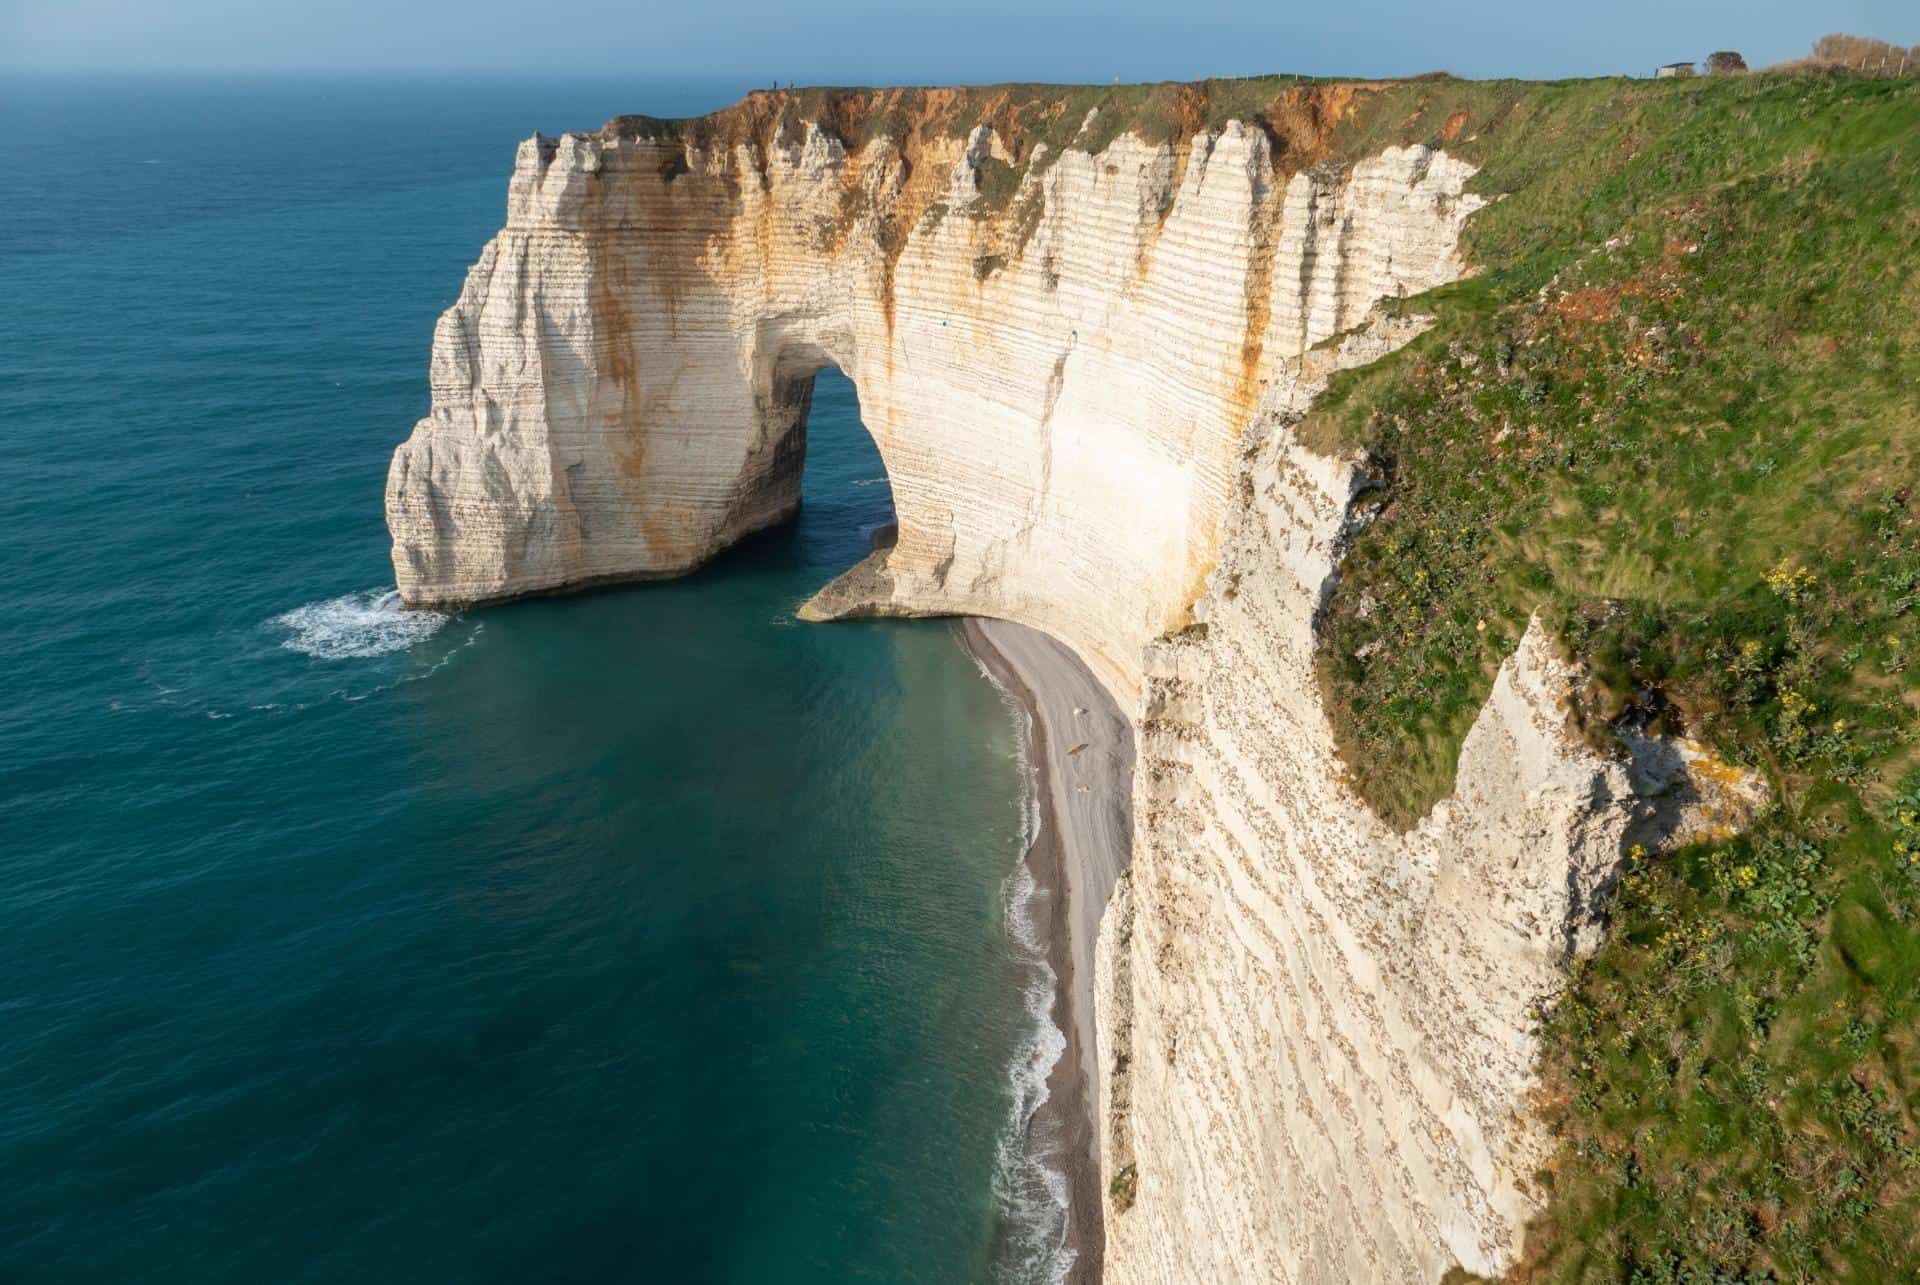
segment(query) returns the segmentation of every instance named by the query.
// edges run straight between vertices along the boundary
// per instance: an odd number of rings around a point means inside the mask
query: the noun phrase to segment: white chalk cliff
[[[1535,1006],[1558,991],[1569,954],[1588,945],[1630,827],[1662,824],[1650,803],[1670,777],[1600,758],[1564,731],[1565,670],[1536,628],[1506,666],[1463,751],[1456,793],[1409,835],[1395,835],[1345,786],[1314,678],[1314,616],[1330,587],[1363,467],[1303,450],[1291,427],[1332,368],[1375,358],[1418,331],[1373,309],[1459,276],[1471,165],[1429,145],[1342,158],[1235,120],[1159,144],[1124,131],[1101,149],[1014,150],[989,124],[940,135],[877,126],[853,143],[829,122],[779,117],[765,94],[735,110],[741,128],[692,131],[637,120],[520,146],[504,229],[484,251],[434,335],[431,411],[394,456],[386,498],[399,589],[410,605],[455,606],[686,571],[796,508],[812,375],[830,363],[850,376],[893,483],[899,539],[824,591],[807,614],[963,613],[1012,618],[1073,645],[1137,723],[1135,856],[1099,938],[1097,1015],[1107,1276],[1114,1281],[1434,1281],[1452,1264],[1494,1272],[1516,1254],[1543,1142],[1527,1118]]]

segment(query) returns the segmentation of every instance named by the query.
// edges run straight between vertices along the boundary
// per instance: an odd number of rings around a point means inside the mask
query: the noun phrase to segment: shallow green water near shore
[[[1034,1080],[1033,964],[1008,933],[1007,904],[1026,819],[1015,719],[942,623],[798,627],[792,607],[860,553],[890,508],[884,476],[844,381],[824,375],[815,402],[803,516],[684,581],[443,618],[395,611],[379,503],[388,452],[423,409],[430,328],[501,215],[514,141],[534,130],[593,126],[618,111],[692,112],[728,101],[737,86],[30,81],[3,87],[8,184],[0,187],[1,642],[8,698],[0,709],[0,1277],[11,1280],[371,1280],[952,1281],[1045,1276],[1048,1193],[1008,1152],[1008,1126]]]

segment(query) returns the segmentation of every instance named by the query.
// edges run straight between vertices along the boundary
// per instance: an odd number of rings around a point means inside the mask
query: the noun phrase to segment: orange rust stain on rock
[[[1183,84],[1175,87],[1171,106],[1175,129],[1175,138],[1180,141],[1190,140],[1207,126],[1211,106],[1211,97],[1202,87],[1189,84]]]
[[[889,332],[894,324],[897,265],[913,232],[938,197],[972,127],[988,124],[1016,168],[1031,166],[1035,131],[1060,119],[1069,104],[1063,90],[1013,86],[974,90],[946,88],[926,89],[756,91],[720,113],[678,124],[625,117],[609,124],[608,131],[676,131],[683,148],[717,150],[728,170],[750,169],[768,194],[772,149],[796,144],[809,121],[838,139],[848,154],[833,217],[813,229],[812,254],[845,252],[863,227],[877,250],[878,295]],[[1288,87],[1252,115],[1271,140],[1275,172],[1288,176],[1327,157],[1335,129],[1374,86],[1362,82]],[[1169,192],[1159,211],[1161,225],[1184,181],[1195,141],[1224,109],[1211,85],[1162,86],[1153,93],[1153,116],[1165,123],[1173,151]],[[1040,215],[1032,194],[989,219],[997,248],[1018,256]],[[753,234],[764,264],[770,259],[779,230],[767,225]],[[1143,275],[1151,263],[1150,244],[1135,265]],[[1258,364],[1258,342],[1248,346],[1247,364]],[[749,165],[740,168],[736,148],[744,149]],[[662,172],[678,169],[669,159]]]
[[[1200,87],[1182,84],[1177,89],[1172,106],[1176,132],[1170,142],[1172,165],[1167,182],[1167,190],[1158,210],[1154,224],[1142,241],[1135,259],[1135,278],[1144,279],[1150,271],[1161,235],[1176,203],[1190,165],[1195,139],[1205,130],[1210,109],[1210,98]]]
[[[649,472],[650,434],[661,419],[687,364],[662,379],[651,380],[636,359],[638,347],[634,332],[632,303],[636,287],[628,249],[615,240],[592,249],[587,282],[594,350],[605,375],[604,385],[586,411],[594,428],[600,433],[632,500],[642,538],[655,555],[685,555],[695,537],[694,514],[682,507],[662,506],[658,479]],[[670,315],[677,310],[678,288],[668,275],[644,274],[649,286],[659,292]]]
[[[688,146],[717,152],[730,182],[741,184],[747,177],[738,161],[743,150],[763,194],[752,242],[764,267],[774,264],[786,230],[777,225],[772,203],[770,161],[773,147],[796,145],[810,122],[837,139],[848,155],[831,224],[817,230],[805,254],[834,256],[846,252],[863,225],[878,251],[879,297],[888,329],[892,329],[895,309],[894,282],[898,262],[912,231],[937,196],[964,142],[954,136],[956,117],[974,96],[955,89],[755,91],[733,106],[683,125]],[[719,256],[730,269],[742,267],[735,253]]]
[[[947,176],[963,150],[964,142],[945,136],[923,141],[915,130],[899,148],[898,169],[892,177],[893,195],[875,220],[875,236],[881,255],[881,298],[888,331],[892,332],[895,308],[894,285],[899,261],[913,232],[946,184]]]
[[[602,252],[589,268],[589,292],[594,319],[594,342],[615,395],[611,404],[601,403],[588,408],[623,478],[632,484],[627,488],[647,548],[658,553],[676,547],[676,528],[681,524],[663,525],[657,503],[656,480],[650,477],[647,465],[648,434],[667,389],[645,387],[635,363],[629,301],[631,284],[623,257]]]
[[[683,558],[694,556],[699,515],[682,504],[663,503],[659,490],[661,479],[651,476],[647,468],[649,435],[662,417],[690,363],[683,362],[671,373],[650,386],[641,386],[629,376],[623,385],[620,411],[607,426],[612,453],[622,477],[633,484],[628,490],[643,540],[653,555]]]
[[[708,117],[676,124],[621,117],[606,128],[675,144],[659,168],[665,185],[697,166],[732,186],[735,216],[745,213],[746,183],[758,180],[760,204],[749,236],[709,234],[707,262],[717,272],[744,270],[743,250],[768,272],[788,250],[805,259],[856,252],[871,255],[881,309],[889,334],[895,325],[897,268],[912,235],[940,194],[974,124],[990,125],[1016,166],[1032,165],[1034,132],[1068,110],[1063,92],[1040,87],[995,87],[987,90],[923,89],[758,91]],[[1337,129],[1377,86],[1349,83],[1287,86],[1250,115],[1269,138],[1274,181],[1256,219],[1254,245],[1245,285],[1246,326],[1235,396],[1245,410],[1257,399],[1269,313],[1273,235],[1281,179],[1328,158]],[[830,215],[804,228],[785,226],[774,209],[771,162],[774,148],[795,146],[810,122],[839,140],[847,155]],[[1156,90],[1152,110],[1171,136],[1170,188],[1135,266],[1143,274],[1150,268],[1152,247],[1185,179],[1196,141],[1226,108],[1209,85],[1173,85]],[[996,213],[984,231],[992,249],[1019,253],[1039,215],[1031,196]],[[1457,113],[1447,126],[1456,133],[1464,118]],[[796,234],[808,245],[788,246]]]
[[[1240,368],[1233,395],[1236,412],[1242,421],[1252,415],[1260,393],[1265,339],[1271,316],[1271,291],[1278,216],[1284,185],[1270,181],[1263,199],[1253,212],[1248,266],[1244,282],[1245,321],[1240,356]]]
[[[1220,540],[1217,522],[1204,529],[1194,529],[1189,535],[1189,550],[1186,567],[1188,582],[1182,597],[1179,611],[1168,627],[1168,632],[1178,631],[1194,623],[1194,610],[1206,592],[1209,579],[1218,563]]]
[[[1374,84],[1350,83],[1289,87],[1271,101],[1263,120],[1274,146],[1275,173],[1289,177],[1328,158],[1338,126],[1352,116],[1364,99],[1376,90]]]

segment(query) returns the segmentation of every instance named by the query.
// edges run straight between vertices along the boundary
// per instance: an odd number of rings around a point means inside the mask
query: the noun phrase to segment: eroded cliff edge
[[[1372,478],[1361,461],[1319,457],[1297,443],[1292,429],[1329,369],[1375,357],[1403,336],[1373,328],[1307,360],[1296,381],[1277,381],[1245,440],[1239,494],[1196,625],[1149,645],[1136,777],[1134,862],[1103,920],[1098,952],[1108,1259],[1118,1280],[1436,1281],[1452,1266],[1497,1276],[1516,1260],[1526,1222],[1547,1193],[1533,1185],[1550,1149],[1526,1105],[1535,1081],[1537,1017],[1560,993],[1569,963],[1598,945],[1605,901],[1626,850],[1657,850],[1737,819],[1756,796],[1745,777],[1697,769],[1713,761],[1692,742],[1637,742],[1624,758],[1600,754],[1570,727],[1566,709],[1579,678],[1536,619],[1503,667],[1461,750],[1455,790],[1406,835],[1383,823],[1348,784],[1315,674],[1316,619]]]
[[[1456,793],[1408,837],[1393,834],[1344,783],[1312,674],[1313,631],[1366,470],[1301,450],[1290,426],[1333,368],[1375,358],[1419,332],[1420,319],[1381,316],[1375,305],[1456,279],[1474,167],[1446,145],[1476,124],[1455,113],[1383,132],[1376,86],[1279,87],[1260,111],[1234,116],[1202,92],[1170,91],[1164,120],[1115,122],[1112,109],[1043,91],[871,91],[754,98],[698,123],[622,118],[598,133],[522,144],[507,219],[435,333],[432,411],[395,455],[386,502],[400,592],[414,606],[453,606],[686,571],[797,505],[812,374],[830,362],[851,376],[894,487],[899,540],[816,599],[811,614],[965,613],[1019,620],[1069,642],[1137,720],[1135,867],[1104,920],[1096,969],[1108,1274],[1112,1279],[1433,1280],[1450,1265],[1495,1271],[1515,1254],[1541,1144],[1527,1120],[1535,1006],[1557,990],[1567,958],[1586,942],[1631,826],[1673,825],[1657,804],[1686,773],[1638,771],[1593,754],[1563,729],[1567,673],[1535,630],[1507,666],[1464,752]]]
[[[1130,706],[1146,641],[1183,625],[1216,558],[1240,440],[1266,381],[1315,343],[1359,322],[1374,299],[1417,292],[1458,273],[1457,231],[1478,200],[1461,191],[1472,167],[1428,146],[1394,147],[1345,165],[1326,156],[1334,121],[1318,92],[1301,100],[1298,141],[1241,120],[1161,144],[1121,131],[1095,153],[1077,148],[1102,125],[1093,109],[1058,149],[1030,141],[1018,155],[990,124],[954,128],[966,115],[936,95],[887,92],[838,104],[839,121],[803,118],[766,94],[696,129],[623,119],[597,134],[528,140],[516,158],[506,227],[485,251],[435,334],[431,412],[393,459],[386,504],[400,592],[411,605],[464,605],[607,581],[684,573],[743,535],[787,517],[797,503],[811,375],[830,362],[851,377],[892,481],[900,535],[861,610],[966,612],[1019,619],[1069,641]],[[945,111],[939,130],[914,120]]]

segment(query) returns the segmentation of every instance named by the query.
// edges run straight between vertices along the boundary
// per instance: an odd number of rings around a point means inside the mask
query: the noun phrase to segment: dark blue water
[[[814,407],[803,516],[684,581],[445,618],[393,611],[380,497],[388,453],[424,408],[431,325],[501,216],[514,142],[535,130],[591,127],[619,111],[692,112],[728,102],[741,86],[514,82],[25,80],[0,85],[0,1068],[0,1279],[11,1281],[549,1280],[941,1282],[1025,1278],[1052,1225],[1006,1144],[1032,1060],[1034,966],[1010,937],[1008,903],[1025,810],[1014,719],[942,623],[797,627],[794,605],[857,556],[891,509],[883,473],[844,380],[824,376]]]

